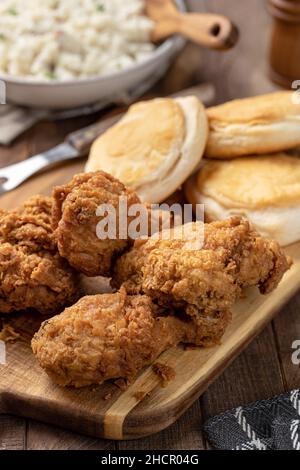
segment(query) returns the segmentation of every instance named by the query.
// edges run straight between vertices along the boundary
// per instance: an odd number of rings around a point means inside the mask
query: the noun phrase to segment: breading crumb
[[[134,393],[133,396],[138,402],[142,401],[145,397],[150,396],[150,392],[140,391],[138,391]]]
[[[103,399],[106,401],[111,399],[112,395],[112,393],[106,393],[108,394],[104,395]]]
[[[164,364],[160,363],[156,362],[158,363],[153,364],[152,368],[155,374],[161,379],[163,388],[164,387],[166,387],[170,381],[174,380],[176,376],[175,370],[172,368]]]
[[[20,334],[16,332],[12,326],[8,325],[4,325],[0,333],[0,340],[3,341],[7,343],[12,343],[16,341],[17,341],[18,338],[20,338]]]

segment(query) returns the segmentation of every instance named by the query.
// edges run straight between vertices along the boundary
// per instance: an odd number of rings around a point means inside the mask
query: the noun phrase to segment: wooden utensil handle
[[[67,136],[66,141],[79,151],[82,156],[87,155],[93,143],[96,138],[107,130],[119,120],[121,116],[119,114],[98,122],[95,124],[74,132]]]
[[[288,89],[291,89],[293,82],[300,78],[300,0],[269,0],[269,6],[270,12],[274,17],[272,29],[270,55],[270,76],[273,82]]]
[[[189,13],[184,15],[183,14],[179,16],[178,27],[178,33],[182,34],[194,42],[214,49],[223,50],[233,47],[237,42],[239,35],[237,27],[227,18],[222,15]]]

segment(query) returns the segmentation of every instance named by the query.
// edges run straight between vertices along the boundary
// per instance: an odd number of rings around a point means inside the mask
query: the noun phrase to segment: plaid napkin
[[[215,417],[208,420],[204,426],[204,430],[211,445],[216,449],[229,450],[300,450],[300,390],[294,390],[290,392],[276,397],[275,398],[254,403],[228,411],[221,415]]]

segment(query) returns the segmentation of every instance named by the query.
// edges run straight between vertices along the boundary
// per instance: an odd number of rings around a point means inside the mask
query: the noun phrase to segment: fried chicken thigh
[[[198,223],[189,224],[184,235],[181,239],[150,239],[146,241],[137,241],[132,249],[121,257],[116,263],[113,280],[113,285],[118,288],[122,285],[130,294],[146,294],[163,307],[182,308],[198,324],[212,319],[229,311],[235,301],[240,297],[242,288],[252,286],[258,286],[261,293],[266,294],[275,288],[290,265],[284,253],[276,242],[265,239],[252,230],[248,222],[237,217],[228,220],[204,225],[204,236],[202,249],[191,249],[191,242],[195,237],[196,231],[203,229],[203,224]]]
[[[124,251],[132,243],[126,232],[123,238],[119,237],[119,206],[120,198],[126,199],[128,209],[134,204],[140,203],[138,196],[113,177],[101,171],[97,172],[76,175],[69,184],[54,188],[53,192],[54,204],[52,221],[60,254],[69,261],[70,265],[88,276],[109,276],[113,259]],[[116,210],[116,235],[115,239],[108,238],[104,239],[97,236],[97,226],[105,214],[98,214],[99,206],[103,207],[108,204]],[[127,218],[128,224],[131,218]]]
[[[145,366],[151,363],[166,349],[178,343],[183,339],[187,340],[192,326],[171,316],[159,316],[157,307],[152,304],[151,299],[145,296],[129,296],[123,288],[120,292],[113,294],[102,294],[84,297],[75,305],[67,309],[61,314],[43,323],[39,331],[32,340],[32,348],[41,366],[58,385],[80,387],[95,384],[100,384],[105,380],[118,378],[131,379]]]
[[[26,202],[20,208],[10,211],[0,210],[0,312],[5,313],[32,308],[46,314],[55,312],[76,300],[76,276],[66,261],[61,258],[57,250],[51,226],[51,213],[52,201],[50,197],[36,196]]]

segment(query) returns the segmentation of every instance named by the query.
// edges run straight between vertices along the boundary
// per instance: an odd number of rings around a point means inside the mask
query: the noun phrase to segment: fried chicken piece
[[[53,193],[54,202],[52,218],[52,224],[61,256],[67,259],[72,267],[89,276],[109,276],[112,262],[115,256],[119,255],[132,243],[126,230],[122,240],[119,236],[119,206],[120,198],[126,200],[128,209],[134,204],[140,203],[138,196],[113,177],[101,171],[77,175],[66,185],[54,188]],[[116,239],[102,239],[97,236],[97,226],[107,214],[97,216],[97,209],[103,204],[108,204],[116,210]],[[132,218],[128,217],[126,222],[130,223]]]
[[[223,337],[226,330],[232,319],[232,314],[230,310],[221,310],[208,313],[208,312],[197,309],[192,310],[192,307],[187,307],[185,311],[186,312],[183,317],[181,312],[185,309],[180,309],[175,313],[189,325],[189,330],[185,337],[181,342],[203,347],[210,347],[221,344],[222,337]]]
[[[152,363],[164,350],[181,342],[204,346],[214,345],[220,341],[231,318],[230,307],[240,294],[243,287],[257,284],[263,294],[275,288],[290,264],[277,244],[264,239],[251,229],[248,223],[236,217],[227,221],[205,225],[203,247],[196,249],[194,229],[199,230],[199,223],[185,227],[185,238],[164,240],[163,233],[147,241],[137,241],[133,249],[119,259],[116,266],[114,282],[123,284],[119,292],[85,297],[61,314],[44,323],[32,341],[32,348],[41,366],[57,384],[79,387],[100,383],[109,379],[131,379],[145,366]]]
[[[132,380],[143,367],[152,363],[164,350],[181,342],[208,346],[217,343],[221,338],[229,320],[224,315],[213,319],[205,319],[206,323],[198,327],[187,317],[173,315],[171,311],[165,312],[154,305],[149,297],[140,295],[136,296],[129,296],[123,288],[117,293],[111,294],[100,294],[83,298],[74,305],[66,309],[63,313],[44,322],[32,341],[32,349],[42,367],[53,381],[59,385],[81,387],[97,384],[101,384],[104,380],[115,379]]]
[[[10,211],[0,210],[0,313],[6,313],[33,308],[44,314],[55,312],[76,300],[76,275],[66,261],[62,259],[58,253],[51,225],[51,215],[52,201],[50,197],[36,196],[27,201],[20,208]]]
[[[130,380],[145,366],[151,363],[166,349],[178,343],[183,339],[188,340],[190,334],[193,335],[191,325],[172,316],[160,316],[157,307],[152,304],[151,299],[145,296],[129,296],[123,288],[120,292],[113,294],[102,294],[84,297],[75,305],[67,309],[61,314],[43,323],[39,331],[32,340],[32,348],[41,366],[47,373],[53,381],[60,385],[80,387],[95,384],[101,384],[104,380],[121,378]]]
[[[161,305],[167,307],[184,308],[185,312],[198,324],[206,318],[229,311],[235,301],[241,294],[242,288],[252,286],[258,286],[262,294],[268,293],[275,288],[290,265],[284,253],[276,242],[265,239],[252,230],[248,222],[237,217],[228,220],[204,225],[204,237],[201,249],[196,249],[191,244],[195,238],[196,231],[203,229],[203,224],[198,222],[185,226],[185,234],[179,239],[153,239],[137,241],[132,250],[122,256],[116,263],[113,280],[113,286],[118,287],[123,286],[129,293],[136,294],[144,293]],[[178,231],[178,226],[174,231]]]
[[[51,226],[51,220],[52,200],[51,198],[37,195],[32,197],[28,200],[20,207],[10,211],[0,210],[0,241],[9,243],[20,247],[26,251],[33,252],[43,249],[52,251],[56,250],[56,245]]]

